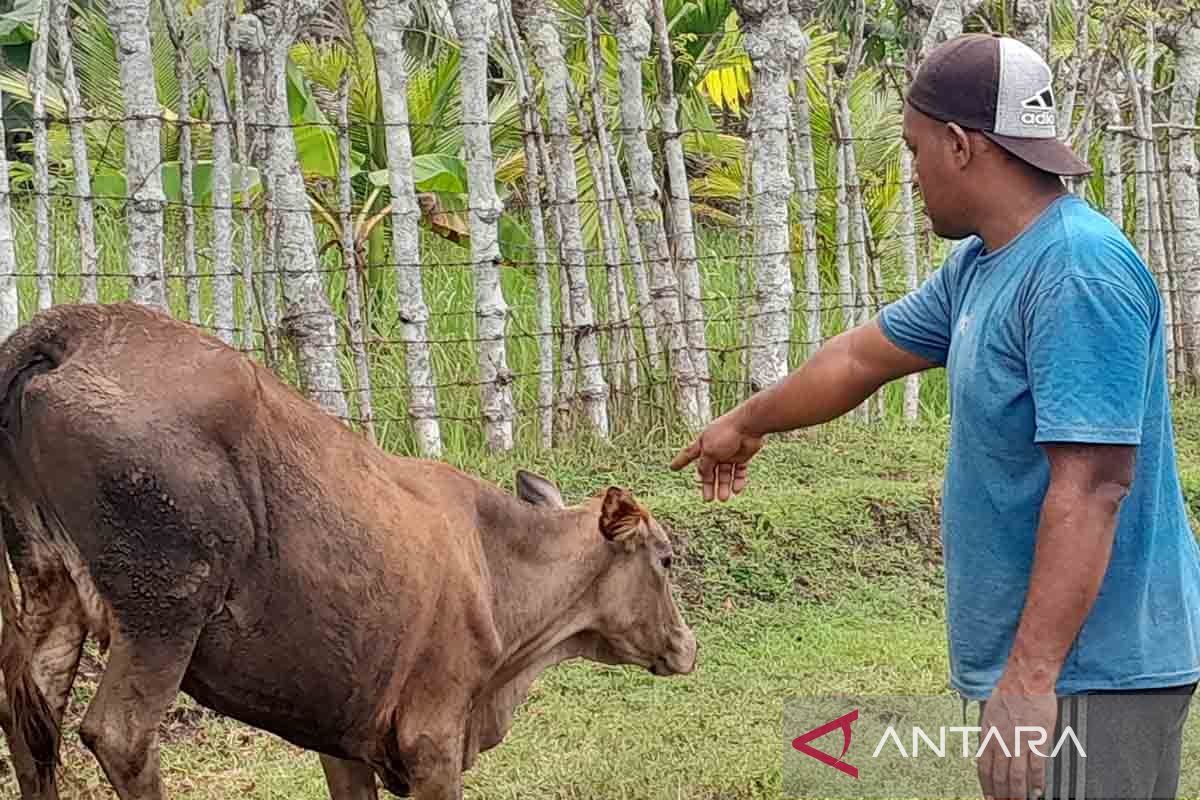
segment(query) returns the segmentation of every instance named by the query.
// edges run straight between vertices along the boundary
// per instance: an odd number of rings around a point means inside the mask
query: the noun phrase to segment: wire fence
[[[749,134],[689,124],[665,137],[657,126],[626,127],[614,111],[601,132],[585,120],[568,128],[576,195],[557,198],[554,175],[530,185],[527,173],[564,166],[546,153],[563,134],[502,121],[313,120],[215,119],[161,113],[116,115],[72,108],[31,118],[31,142],[9,149],[8,192],[0,193],[0,301],[7,319],[21,322],[51,303],[126,300],[142,285],[161,286],[168,308],[316,394],[341,394],[343,419],[397,450],[429,453],[443,446],[421,438],[418,422],[435,425],[438,437],[478,447],[491,440],[489,425],[511,428],[507,443],[551,444],[602,418],[601,436],[701,423],[796,367],[838,332],[866,322],[942,264],[952,245],[931,232],[915,182],[903,174],[898,105],[888,115],[864,114],[868,132],[821,131],[753,124]],[[1171,378],[1191,378],[1200,337],[1200,262],[1190,256],[1200,238],[1200,211],[1175,194],[1196,185],[1195,128],[1164,123],[1127,125],[1092,124],[1078,149],[1104,165],[1068,187],[1115,221],[1138,248],[1164,295]],[[113,138],[143,124],[173,133],[172,153],[186,131],[194,158],[213,159],[212,135],[224,126],[235,141],[230,154],[256,153],[268,133],[325,131],[338,146],[318,175],[298,156],[304,192],[287,196],[277,185],[288,180],[260,152],[246,163],[166,160],[137,170],[160,180],[126,186],[124,153],[114,152]],[[413,196],[392,198],[387,168],[350,168],[342,156],[358,142],[395,131],[459,135],[482,124],[493,138],[496,203],[472,206],[467,158],[446,150],[417,154],[403,173],[413,181]],[[936,376],[886,387],[852,415],[862,421],[944,415],[945,383]],[[661,158],[668,139],[678,140],[686,157],[686,192],[661,164],[651,183],[631,173],[629,157],[603,145],[643,136]],[[288,319],[315,285],[336,338],[295,342]],[[334,358],[336,386],[304,384],[303,359]],[[150,270],[134,254],[135,223],[158,236],[160,257]],[[756,144],[772,133],[786,136],[786,161],[753,165]],[[399,257],[394,248],[403,236],[419,238],[418,259]],[[214,202],[212,188],[224,168],[229,202]],[[524,163],[528,135],[537,138],[538,164]],[[1191,161],[1172,150],[1181,135],[1193,142]],[[801,138],[811,150],[811,165],[794,158]],[[499,299],[477,292],[494,279],[500,283]],[[92,186],[80,186],[81,166],[89,167]],[[768,181],[775,170],[786,174],[786,184]],[[419,159],[427,174],[412,176]]]

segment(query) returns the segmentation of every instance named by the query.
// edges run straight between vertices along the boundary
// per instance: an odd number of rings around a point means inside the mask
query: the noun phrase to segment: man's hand
[[[749,433],[739,424],[735,414],[731,412],[713,421],[693,443],[679,453],[670,464],[670,468],[677,471],[698,459],[697,472],[702,488],[703,499],[707,502],[715,498],[724,501],[743,490],[747,481],[747,463],[762,447],[763,437]]]
[[[886,382],[934,366],[931,362],[899,348],[884,336],[876,319],[831,338],[803,365],[775,384],[755,394],[708,426],[694,442],[678,454],[671,464],[673,471],[699,459],[697,468],[705,501],[715,498],[725,501],[745,488],[748,462],[761,448],[765,435],[813,426],[837,418],[857,407]]]
[[[987,702],[980,724],[981,742],[987,741],[987,745],[977,763],[977,773],[984,796],[989,800],[1021,800],[1045,796],[1047,764],[1055,743],[1054,738],[1057,715],[1057,702],[1054,694],[1035,694],[1007,689],[1003,678]],[[996,728],[991,740],[987,739],[992,728]],[[1022,728],[1018,741],[1017,726]]]

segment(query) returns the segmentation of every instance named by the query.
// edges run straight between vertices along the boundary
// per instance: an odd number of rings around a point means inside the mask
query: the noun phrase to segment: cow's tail
[[[48,702],[32,676],[33,647],[23,628],[17,607],[9,556],[17,557],[19,532],[12,507],[0,507],[0,668],[8,700],[12,731],[8,731],[15,756],[24,755],[32,760],[33,778],[41,787],[52,785],[58,760],[59,728]],[[67,306],[50,309],[36,316],[0,344],[0,479],[3,483],[3,495],[22,503],[31,501],[18,447],[23,424],[21,399],[28,381],[38,374],[50,371],[60,364],[78,340],[77,334],[95,327],[104,315],[97,306]]]

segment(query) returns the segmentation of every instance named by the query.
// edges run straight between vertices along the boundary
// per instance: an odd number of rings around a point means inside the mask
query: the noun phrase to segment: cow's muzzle
[[[666,652],[652,663],[649,668],[650,672],[657,676],[684,675],[690,674],[695,668],[698,646],[697,640],[690,629],[684,627],[671,641]]]

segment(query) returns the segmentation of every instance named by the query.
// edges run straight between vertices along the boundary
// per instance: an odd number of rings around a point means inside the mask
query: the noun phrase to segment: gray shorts
[[[1180,773],[1182,732],[1197,683],[1158,689],[1102,692],[1059,697],[1056,731],[1049,745],[1059,742],[1064,726],[1069,725],[1082,744],[1085,757],[1081,757],[1074,746],[1063,746],[1047,764],[1045,800],[1173,800],[1176,796]],[[979,707],[980,719],[986,704],[984,700]]]

